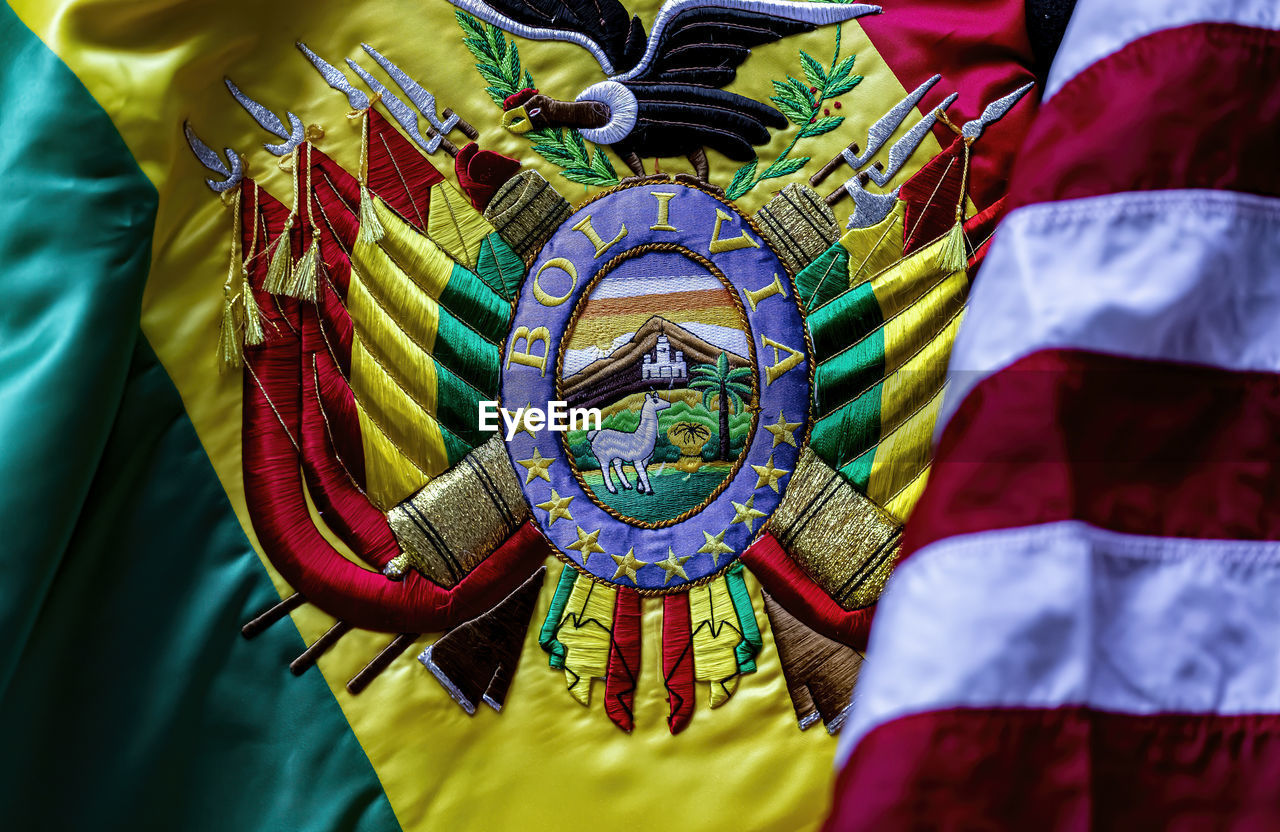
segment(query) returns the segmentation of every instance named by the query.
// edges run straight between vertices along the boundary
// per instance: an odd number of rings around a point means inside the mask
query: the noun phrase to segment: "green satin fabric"
[[[322,678],[315,671],[295,680],[286,665],[304,646],[291,622],[281,622],[250,644],[239,637],[239,624],[278,599],[226,500],[174,387],[139,332],[139,306],[148,267],[157,197],[110,122],[72,73],[21,24],[8,6],[0,6],[0,179],[6,186],[0,205],[0,514],[4,537],[0,560],[0,800],[6,829],[388,830],[397,824],[374,772]]]

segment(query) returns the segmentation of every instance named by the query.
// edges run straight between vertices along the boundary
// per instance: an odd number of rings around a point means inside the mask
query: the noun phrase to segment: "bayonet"
[[[217,152],[201,141],[188,122],[184,122],[183,129],[188,143],[197,159],[209,170],[222,176],[222,179],[206,178],[207,186],[217,193],[223,193],[239,185],[243,178],[243,166],[239,156],[231,147],[223,149],[230,167],[223,163]]]
[[[291,112],[286,113],[290,123],[289,128],[270,110],[243,93],[229,78],[224,78],[225,84],[231,93],[241,105],[255,120],[264,129],[285,140],[279,144],[265,143],[264,147],[275,156],[283,156],[289,154],[303,142],[305,135],[305,129],[301,119]]]
[[[473,141],[479,138],[478,131],[449,109],[443,111],[443,122],[436,114],[436,101],[434,96],[409,75],[367,43],[363,43],[362,47],[384,70],[426,119],[433,129],[443,135],[447,135],[456,126]]]
[[[407,105],[372,75],[349,58],[346,62],[379,97],[387,110],[413,141],[430,155],[442,146],[449,155],[454,156],[457,152],[457,148],[440,134],[428,127],[429,138],[424,137],[419,128],[417,115],[414,110]]]
[[[368,108],[370,104],[368,96],[362,91],[354,87],[340,70],[327,62],[307,47],[305,43],[298,41],[295,46],[303,53],[332,88],[346,95],[351,108],[358,111]]]
[[[1005,96],[987,105],[979,117],[964,124],[961,130],[961,135],[971,142],[981,136],[986,126],[1000,119],[1029,91],[1035,86],[1034,82],[1029,82],[1024,86]]]

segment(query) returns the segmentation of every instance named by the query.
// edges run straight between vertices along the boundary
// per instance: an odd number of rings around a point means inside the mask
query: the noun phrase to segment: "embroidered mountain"
[[[630,340],[613,350],[608,356],[595,361],[562,381],[561,395],[570,405],[580,407],[599,407],[636,392],[687,387],[690,373],[699,365],[715,365],[719,355],[724,352],[731,368],[750,367],[746,358],[715,345],[661,316],[653,315],[637,330]]]

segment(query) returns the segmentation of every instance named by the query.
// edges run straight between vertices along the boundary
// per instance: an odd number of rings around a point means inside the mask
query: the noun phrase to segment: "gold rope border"
[[[535,513],[530,521],[544,539],[555,558],[593,582],[614,589],[621,587],[634,591],[644,597],[657,597],[685,592],[708,584],[724,576],[735,563],[741,562],[742,552],[738,553],[722,567],[707,576],[669,588],[650,588],[631,586],[596,576],[561,551],[547,536],[546,531],[537,520]],[[573,207],[570,217],[548,237],[548,241],[572,220],[575,213],[606,196],[633,188],[657,184],[679,185],[708,194],[732,210],[743,219],[762,241],[767,240],[752,217],[744,213],[733,203],[704,183],[677,181],[667,173],[625,180],[616,185],[592,195],[581,203]],[[809,370],[808,374],[809,390],[806,406],[806,429],[799,447],[800,452],[809,445],[813,423],[812,414],[816,364],[813,358],[813,347],[805,313],[799,303],[794,274],[766,241],[761,243],[781,265],[791,292],[789,300],[795,305],[800,319]],[[760,539],[769,527],[768,516],[744,548],[743,552]],[[526,268],[526,280],[531,269]],[[518,306],[518,294],[513,306]]]
[[[736,288],[710,260],[680,244],[663,242],[642,244],[618,254],[601,267],[583,289],[575,308],[563,329],[557,352],[555,368],[555,394],[563,399],[561,371],[567,344],[592,290],[602,279],[625,262],[649,253],[662,252],[679,254],[699,264],[719,280],[733,300],[745,333],[752,336],[752,328]],[[626,517],[599,499],[572,461],[567,432],[560,434],[559,441],[567,458],[566,463],[590,500],[612,517],[634,527],[650,529],[668,528],[680,524],[705,509],[729,486],[745,463],[752,442],[756,435],[760,413],[758,405],[761,395],[756,376],[759,368],[753,337],[749,337],[749,351],[752,370],[752,388],[756,404],[751,407],[752,419],[743,452],[735,462],[728,476],[698,505],[673,518],[655,522]]]

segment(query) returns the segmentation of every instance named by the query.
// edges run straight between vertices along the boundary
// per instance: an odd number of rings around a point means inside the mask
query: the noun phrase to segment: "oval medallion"
[[[534,516],[547,538],[568,560],[598,579],[655,592],[674,590],[725,569],[757,535],[784,491],[807,429],[809,369],[804,328],[788,273],[744,216],[709,192],[669,182],[644,182],[606,194],[578,209],[545,244],[522,287],[503,358],[502,406],[515,414],[520,428],[506,442]]]

